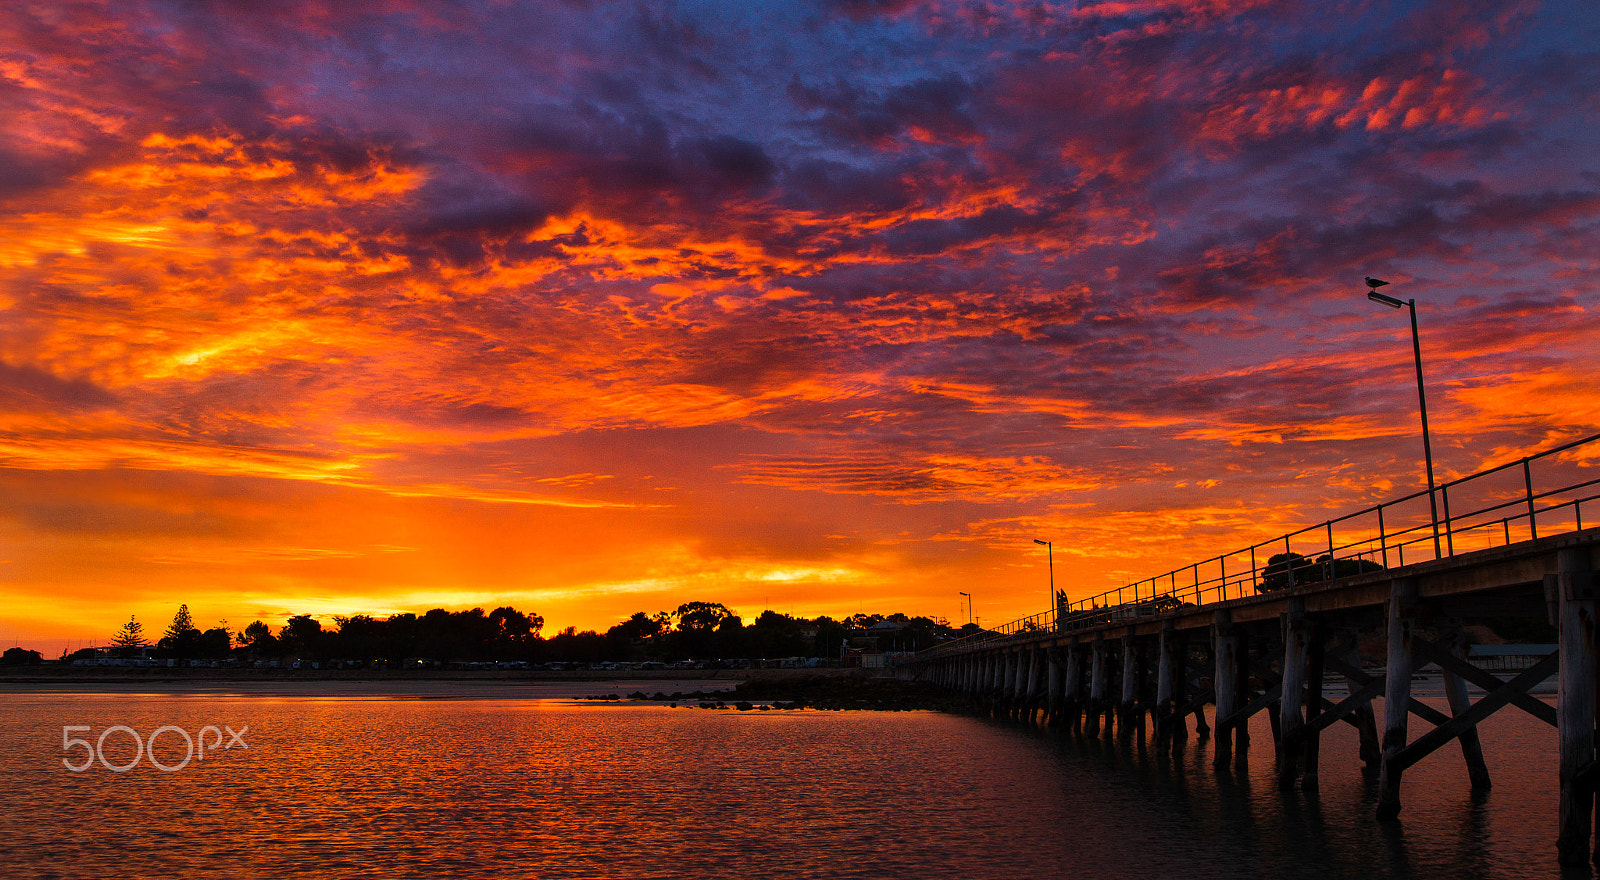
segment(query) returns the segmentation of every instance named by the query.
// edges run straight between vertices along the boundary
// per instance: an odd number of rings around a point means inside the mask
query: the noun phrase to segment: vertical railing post
[[[1380,547],[1382,554],[1383,566],[1388,569],[1388,561],[1386,537],[1384,521],[1384,506],[1380,505],[1377,509],[1378,521],[1380,529]]]
[[[1537,540],[1537,531],[1535,517],[1535,504],[1529,459],[1525,457],[1522,462],[1524,472],[1529,523],[1531,539]]]
[[[1445,539],[1447,556],[1453,557],[1454,553],[1453,546],[1453,525],[1448,494],[1449,484],[1440,487],[1440,493],[1444,514]]]

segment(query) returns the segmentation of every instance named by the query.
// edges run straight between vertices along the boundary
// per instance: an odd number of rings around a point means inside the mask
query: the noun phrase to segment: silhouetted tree
[[[494,642],[496,659],[527,659],[545,622],[542,616],[525,614],[508,605],[496,609],[488,616],[495,629]]]
[[[661,634],[666,628],[662,621],[643,612],[636,612],[625,621],[614,626],[607,632],[607,636],[634,640],[642,640],[651,638]]]
[[[712,653],[718,658],[743,658],[749,655],[744,624],[739,616],[730,614],[718,623],[712,639]]]
[[[421,620],[416,614],[407,612],[393,615],[384,621],[385,651],[389,659],[401,659],[420,656],[421,652],[419,647],[422,627]]]
[[[186,604],[182,604],[176,613],[172,622],[157,645],[159,651],[168,656],[184,660],[196,658],[203,652],[201,631],[194,626],[192,618]]]
[[[275,657],[281,654],[279,642],[269,626],[260,620],[256,620],[247,626],[240,635],[241,647],[245,648],[249,653],[262,657]]]
[[[569,626],[547,641],[546,648],[547,656],[555,660],[580,663],[595,663],[617,658],[610,656],[613,643],[604,636],[594,631],[577,631],[575,627]]]
[[[766,609],[745,632],[748,655],[755,658],[767,659],[809,655],[813,646],[803,637],[801,620]]]
[[[290,618],[280,631],[278,638],[286,655],[295,655],[305,659],[316,659],[322,656],[322,639],[323,633],[321,623],[308,615],[297,615]]]
[[[204,631],[199,638],[199,656],[209,659],[224,659],[230,655],[232,648],[232,634],[224,627],[217,627]]]
[[[12,647],[4,651],[3,655],[0,655],[0,666],[36,666],[41,664],[43,658],[39,652],[17,647]]]
[[[858,613],[847,618],[844,622],[846,626],[857,629],[868,629],[881,622],[885,619],[883,615],[875,614]]]
[[[1275,591],[1321,579],[1315,573],[1316,563],[1297,553],[1289,552],[1271,556],[1266,567],[1262,571],[1262,576],[1257,588],[1259,592]]]
[[[721,603],[695,601],[682,604],[672,613],[678,624],[671,638],[672,653],[678,656],[696,658],[709,659],[721,654],[715,635],[727,620],[736,616]]]
[[[841,656],[841,647],[849,631],[848,626],[827,616],[820,616],[813,621],[818,633],[814,639],[811,656],[836,659]]]
[[[136,621],[134,616],[130,615],[130,621],[121,628],[113,638],[113,646],[121,656],[130,656],[136,653],[148,643],[143,635],[143,626]]]
[[[1262,578],[1258,586],[1258,592],[1266,592],[1374,571],[1383,571],[1383,566],[1375,561],[1358,558],[1335,559],[1326,554],[1314,561],[1298,553],[1290,552],[1271,556],[1262,572]]]
[[[651,654],[661,655],[665,646],[659,643],[660,637],[668,631],[668,623],[662,619],[662,615],[650,616],[643,612],[636,612],[626,620],[610,628],[605,635],[612,646],[610,658],[634,660],[641,659]]]
[[[334,639],[336,646],[333,650],[336,655],[344,659],[370,661],[384,657],[386,642],[386,624],[368,615],[336,616],[334,620],[338,628]]]

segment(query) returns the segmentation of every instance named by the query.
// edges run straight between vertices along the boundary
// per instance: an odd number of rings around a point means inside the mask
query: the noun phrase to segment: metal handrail
[[[1027,616],[976,634],[940,644],[918,656],[940,655],[982,642],[1074,630],[1121,620],[1131,621],[1189,604],[1204,605],[1261,592],[1278,546],[1288,555],[1277,572],[1287,576],[1288,586],[1308,572],[1313,581],[1331,580],[1352,560],[1367,560],[1381,568],[1390,568],[1390,552],[1397,554],[1398,565],[1405,565],[1405,549],[1424,543],[1432,554],[1433,521],[1391,530],[1385,523],[1384,513],[1430,495],[1428,490],[1421,491],[1195,563],[1038,614]],[[1539,516],[1544,515],[1548,534],[1582,530],[1582,504],[1600,500],[1600,494],[1574,498],[1540,507],[1542,502],[1600,484],[1600,477],[1535,493],[1531,464],[1600,440],[1599,433],[1438,485],[1444,513],[1438,524],[1444,557],[1455,556],[1457,537],[1475,538],[1479,530],[1500,526],[1506,544],[1511,543],[1511,524],[1526,521],[1530,538],[1539,537]],[[1464,513],[1450,513],[1449,491],[1518,466],[1524,470],[1524,492]],[[1341,544],[1335,538],[1335,528],[1356,519],[1376,515],[1377,533]],[[1293,539],[1319,532],[1317,559],[1292,554]],[[1571,507],[1573,528],[1550,531],[1550,514]],[[1229,571],[1228,560],[1248,554],[1250,566]],[[1520,506],[1524,511],[1491,519],[1484,516]],[[1202,576],[1201,569],[1215,565],[1218,574]],[[1257,550],[1268,550],[1266,562],[1258,561]],[[1188,584],[1179,586],[1180,574]]]

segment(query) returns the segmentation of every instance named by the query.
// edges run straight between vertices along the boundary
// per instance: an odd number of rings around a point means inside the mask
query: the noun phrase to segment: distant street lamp
[[[1435,481],[1426,406],[1416,307],[1414,299],[1402,300],[1379,292],[1377,288],[1389,285],[1386,281],[1366,276],[1365,282],[1369,289],[1368,296],[1369,300],[1398,309],[1404,307],[1409,307],[1419,401],[1431,519],[1436,558],[1442,558],[1440,541],[1438,511],[1435,493]]]
[[[958,591],[959,595],[966,597],[967,603],[967,609],[969,617],[969,625],[973,620],[972,598],[970,593]]]
[[[1053,574],[1053,548],[1051,542],[1039,539],[1033,539],[1034,543],[1047,546],[1047,558],[1049,565],[1049,596],[1050,598],[1049,607],[1052,613],[1056,611],[1056,592],[1054,587]]]

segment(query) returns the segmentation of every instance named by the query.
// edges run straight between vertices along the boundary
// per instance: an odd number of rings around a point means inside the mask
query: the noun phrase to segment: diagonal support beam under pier
[[[1285,736],[1286,743],[1296,741],[1315,732],[1320,732],[1341,721],[1360,727],[1358,722],[1349,717],[1384,690],[1384,679],[1380,677],[1371,680],[1358,691],[1336,704],[1325,698],[1322,701],[1323,710],[1314,719],[1309,721],[1293,737]]]
[[[1559,653],[1551,653],[1537,664],[1500,686],[1472,705],[1468,711],[1446,721],[1408,745],[1391,759],[1402,770],[1408,768],[1424,757],[1480,722],[1495,711],[1511,702],[1516,694],[1522,693],[1556,673],[1559,667]]]
[[[1226,718],[1219,724],[1230,725],[1243,724],[1246,720],[1258,712],[1275,704],[1281,697],[1282,687],[1281,683],[1277,683],[1248,703],[1243,707]]]
[[[1354,680],[1362,686],[1362,693],[1366,692],[1367,687],[1374,684],[1381,688],[1386,684],[1387,672],[1372,676],[1364,671],[1330,656],[1325,662],[1326,667],[1331,671]],[[1436,725],[1447,723],[1452,717],[1413,698],[1409,698],[1408,706],[1409,712]]]
[[[1432,661],[1444,670],[1451,672],[1489,693],[1493,693],[1501,689],[1506,683],[1492,674],[1456,657],[1436,644],[1418,636],[1413,636],[1414,646],[1424,661]],[[1524,692],[1515,692],[1509,698],[1510,703],[1553,726],[1557,726],[1557,714],[1554,707]]]
[[[1214,690],[1206,689],[1178,707],[1177,712],[1184,715],[1193,713],[1202,710],[1204,706],[1215,701]]]

